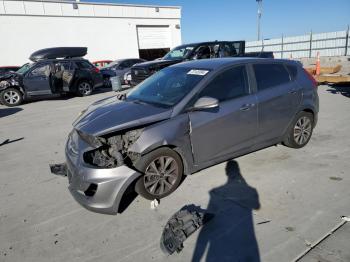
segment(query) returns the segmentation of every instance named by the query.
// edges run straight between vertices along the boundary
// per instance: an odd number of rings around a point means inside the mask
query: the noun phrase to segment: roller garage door
[[[139,57],[148,60],[153,60],[160,57],[164,56],[170,49],[171,43],[171,35],[169,26],[137,26],[137,31],[139,50]]]

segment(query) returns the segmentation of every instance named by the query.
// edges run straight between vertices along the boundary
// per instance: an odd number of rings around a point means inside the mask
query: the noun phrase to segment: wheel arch
[[[21,92],[24,97],[25,95],[25,93],[24,88],[18,85],[12,85],[14,86],[10,85],[12,86],[8,86],[5,88],[0,90],[0,92],[4,91],[10,88],[14,88]]]
[[[184,152],[181,149],[181,148],[175,145],[171,144],[162,144],[160,145],[155,145],[142,153],[141,156],[142,157],[152,152],[161,148],[168,148],[172,150],[178,154],[181,160],[183,165],[183,169],[184,175],[189,175],[191,174],[188,163],[185,156]]]

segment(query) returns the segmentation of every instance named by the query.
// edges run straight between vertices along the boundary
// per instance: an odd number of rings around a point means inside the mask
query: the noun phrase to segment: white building
[[[113,60],[121,58],[138,57],[153,59],[181,43],[181,8],[168,6],[152,6],[77,2],[41,0],[0,0],[0,65],[21,65],[27,62],[30,54],[39,49],[51,47],[68,46],[81,46],[88,47],[88,55],[85,57],[91,61],[108,59]]]

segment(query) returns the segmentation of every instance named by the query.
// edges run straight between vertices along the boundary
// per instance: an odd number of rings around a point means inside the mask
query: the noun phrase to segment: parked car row
[[[70,93],[82,96],[90,95],[94,89],[102,86],[111,87],[111,78],[119,78],[112,83],[124,84],[133,86],[137,85],[156,72],[166,67],[185,61],[229,57],[273,57],[273,52],[257,52],[245,53],[245,41],[213,41],[211,42],[204,42],[179,46],[173,49],[163,57],[152,61],[148,61],[138,58],[121,59],[113,61],[109,60],[102,60],[91,63],[88,60],[81,58],[87,54],[87,48],[83,47],[66,47],[42,49],[32,54],[30,58],[32,62],[24,65],[20,68],[12,67],[0,67],[0,103],[9,106],[16,106],[20,104],[24,101],[33,97],[54,94],[63,94]],[[119,91],[119,87],[115,89]]]
[[[130,74],[131,70],[131,67],[135,65],[136,64],[146,62],[146,60],[137,58],[131,58],[129,59],[120,59],[112,62],[107,65],[100,70],[103,76],[105,86],[111,86],[110,78],[112,77],[116,77],[116,76],[120,77],[124,85],[125,84],[129,84],[129,83],[125,77],[126,75]]]

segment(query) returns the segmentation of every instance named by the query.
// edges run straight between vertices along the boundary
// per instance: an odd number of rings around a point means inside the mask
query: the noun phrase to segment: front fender
[[[128,150],[129,151],[137,153],[144,155],[160,147],[164,146],[168,146],[175,149],[182,158],[185,166],[185,173],[187,174],[191,173],[191,171],[193,164],[193,159],[191,143],[189,133],[190,131],[189,126],[189,122],[187,114],[183,114],[175,117],[155,124],[145,128],[140,136],[134,144],[132,144]]]

